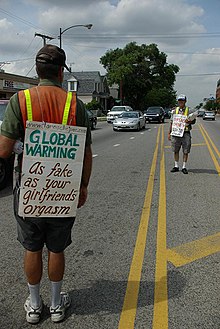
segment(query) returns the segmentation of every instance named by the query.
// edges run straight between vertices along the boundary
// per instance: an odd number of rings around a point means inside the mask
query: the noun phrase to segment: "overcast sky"
[[[204,97],[208,97],[215,93],[217,81],[220,77],[220,22],[219,18],[220,8],[220,0],[101,0],[13,0],[0,0],[0,29],[1,33],[0,44],[0,62],[7,62],[0,67],[7,72],[31,77],[35,75],[34,60],[36,53],[43,45],[43,39],[34,33],[46,35],[56,39],[47,42],[59,45],[58,37],[60,28],[65,29],[76,24],[94,24],[91,30],[81,27],[72,28],[62,34],[62,45],[67,55],[67,62],[73,71],[90,71],[97,70],[105,75],[105,70],[99,63],[99,59],[108,49],[123,48],[128,42],[135,41],[138,45],[156,43],[161,51],[167,53],[167,62],[180,66],[180,71],[177,76],[175,87],[177,94],[182,93],[187,94],[189,106],[194,106],[202,102]]]

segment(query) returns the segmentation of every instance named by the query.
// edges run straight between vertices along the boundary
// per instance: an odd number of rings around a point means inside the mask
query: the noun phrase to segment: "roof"
[[[68,82],[69,80],[74,81],[74,79],[78,81],[78,93],[81,94],[91,94],[94,92],[95,88],[95,83],[101,83],[105,77],[106,76],[101,76],[99,71],[89,71],[85,72],[64,72],[64,75],[63,88],[67,90],[68,88]]]

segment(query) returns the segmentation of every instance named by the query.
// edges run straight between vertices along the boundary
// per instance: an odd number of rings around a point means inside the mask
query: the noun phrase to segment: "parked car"
[[[164,114],[164,109],[162,107],[156,106],[151,106],[153,107],[148,107],[148,108],[145,112],[144,110],[144,115],[146,122],[149,122],[156,121],[160,123],[164,122],[165,115]]]
[[[138,111],[126,111],[128,112],[124,112],[121,114],[114,120],[113,125],[113,129],[114,131],[119,130],[128,130],[126,129],[132,130],[136,130],[138,131],[145,128],[145,119],[142,112]]]
[[[116,118],[121,114],[124,112],[129,111],[134,111],[130,106],[126,106],[120,105],[122,106],[113,106],[111,110],[107,113],[107,122],[109,123],[113,123],[115,119]]]
[[[6,159],[0,158],[0,190],[4,188],[7,184],[10,177],[11,178],[12,177],[13,165],[13,156],[8,159]],[[0,127],[4,116],[4,114],[9,100],[1,99],[0,100]]]
[[[198,114],[197,117],[203,117],[203,116],[205,112],[205,110],[198,110]]]
[[[97,117],[91,110],[87,109],[87,113],[89,118],[90,124],[90,126],[92,130],[96,128],[97,122]]]
[[[215,112],[211,111],[205,111],[205,113],[203,115],[203,120],[215,120]]]

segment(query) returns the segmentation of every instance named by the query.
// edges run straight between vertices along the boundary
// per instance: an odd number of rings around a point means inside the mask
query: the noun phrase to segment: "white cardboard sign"
[[[22,168],[22,173],[19,206],[19,216],[24,217],[75,217],[79,195],[83,163],[86,134],[87,127],[81,127],[58,124],[47,123],[27,121],[24,144],[24,150]]]
[[[187,116],[179,114],[175,114],[173,115],[172,130],[171,135],[174,136],[178,137],[182,137],[185,129]]]

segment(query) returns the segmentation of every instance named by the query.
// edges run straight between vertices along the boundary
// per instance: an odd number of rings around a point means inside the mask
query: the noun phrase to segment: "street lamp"
[[[62,48],[62,42],[61,37],[63,33],[72,28],[77,27],[84,27],[88,29],[91,29],[93,25],[91,24],[85,24],[87,25],[80,24],[76,24],[78,25],[74,25],[67,28],[62,31],[61,27],[60,30],[59,36],[60,44],[60,48]]]

